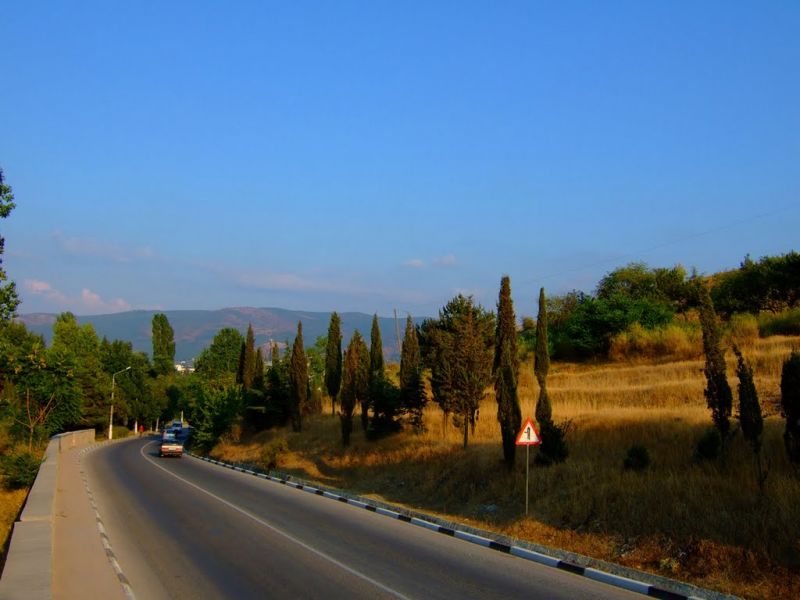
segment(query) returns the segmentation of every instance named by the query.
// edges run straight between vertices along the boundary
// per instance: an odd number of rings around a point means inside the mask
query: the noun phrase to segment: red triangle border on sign
[[[528,418],[519,433],[516,440],[516,445],[537,445],[541,444],[541,439],[531,419]]]

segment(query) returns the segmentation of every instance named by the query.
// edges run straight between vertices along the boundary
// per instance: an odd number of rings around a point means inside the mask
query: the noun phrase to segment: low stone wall
[[[59,454],[76,448],[82,448],[94,443],[95,433],[92,429],[59,434],[51,438],[34,483],[29,493],[19,520],[14,525],[5,566],[0,581],[0,600],[51,600],[54,505],[58,471]]]

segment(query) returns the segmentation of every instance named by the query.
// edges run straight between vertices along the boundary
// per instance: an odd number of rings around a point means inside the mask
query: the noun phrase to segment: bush
[[[542,442],[535,458],[535,464],[546,466],[565,461],[569,454],[569,450],[566,441],[566,435],[571,427],[571,421],[567,421],[557,424],[548,420],[540,423],[540,434]]]
[[[643,471],[650,465],[651,459],[647,448],[641,445],[633,445],[628,450],[625,458],[623,462],[623,468],[626,470]]]
[[[285,438],[275,438],[265,445],[261,452],[261,461],[263,466],[268,470],[276,469],[280,464],[282,456],[289,451],[288,443]]]
[[[694,456],[696,460],[715,460],[720,456],[722,448],[722,438],[719,430],[715,427],[711,427],[706,430],[697,443]]]
[[[774,335],[800,335],[800,308],[795,308],[778,314],[762,313],[758,319],[758,326],[760,334],[763,337]]]
[[[113,439],[123,439],[129,437],[130,433],[131,433],[129,429],[125,426],[114,425],[112,430],[113,432]]]
[[[25,450],[2,458],[0,464],[5,485],[9,489],[20,489],[30,487],[36,479],[40,465],[40,459]]]

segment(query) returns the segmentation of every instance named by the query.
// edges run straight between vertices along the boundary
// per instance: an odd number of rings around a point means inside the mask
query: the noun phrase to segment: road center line
[[[224,499],[186,479],[168,470],[144,454],[144,448],[157,442],[152,441],[142,446],[140,450],[141,456],[166,473],[201,492],[256,522],[266,528],[282,536],[321,558],[330,562],[343,570],[402,600],[410,600],[409,598],[362,573],[348,566],[329,555],[312,547],[288,533],[279,529],[242,508]]]

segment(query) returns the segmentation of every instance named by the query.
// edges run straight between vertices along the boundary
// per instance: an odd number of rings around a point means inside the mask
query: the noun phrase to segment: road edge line
[[[692,584],[674,580],[571,552],[558,551],[572,560],[566,560],[542,552],[542,550],[555,550],[520,540],[510,539],[513,543],[497,540],[497,534],[454,522],[444,526],[437,523],[440,518],[361,497],[343,494],[340,490],[330,489],[288,476],[277,477],[268,473],[257,472],[255,467],[249,464],[247,470],[240,466],[186,451],[187,455],[199,460],[246,474],[250,474],[267,480],[348,504],[420,527],[540,564],[562,570],[616,587],[644,595],[666,600],[741,600],[736,596],[701,588]],[[603,570],[597,566],[612,566],[626,573],[625,575]],[[658,584],[640,580],[635,576],[659,580]],[[535,545],[536,549],[524,547]],[[684,593],[681,588],[692,593]]]

